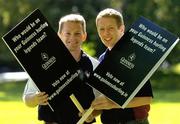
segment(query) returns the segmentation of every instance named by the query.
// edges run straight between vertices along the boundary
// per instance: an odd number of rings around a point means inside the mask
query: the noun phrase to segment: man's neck
[[[76,62],[80,61],[81,55],[81,50],[75,50],[77,51],[72,51],[70,52],[72,56],[73,56],[76,61]]]

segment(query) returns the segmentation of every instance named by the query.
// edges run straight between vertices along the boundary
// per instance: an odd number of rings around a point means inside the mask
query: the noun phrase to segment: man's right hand
[[[27,94],[23,96],[23,100],[27,106],[32,107],[36,107],[38,105],[47,105],[48,103],[48,94],[47,94],[44,92],[35,92],[37,93],[33,93]]]
[[[42,105],[47,105],[48,103],[48,94],[47,94],[44,92],[36,92],[38,93],[34,94],[34,100],[37,104]]]

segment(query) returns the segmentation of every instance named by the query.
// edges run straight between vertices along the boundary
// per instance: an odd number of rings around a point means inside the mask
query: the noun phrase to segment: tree
[[[147,0],[140,0],[136,1],[130,0],[123,0],[121,4],[119,4],[120,8],[122,8],[126,25],[126,27],[129,27],[139,16],[143,16],[147,18],[155,23],[178,36],[180,35],[179,29],[176,27],[180,27],[179,12],[180,14],[180,2],[177,0]],[[167,57],[167,61],[171,63],[171,64],[175,64],[179,62],[180,62],[180,44],[177,44],[177,45],[173,50],[169,56]]]
[[[14,0],[7,2],[4,0],[0,0],[0,27],[1,25],[0,32],[1,37],[12,28],[26,16],[32,11],[38,7],[46,17],[56,31],[57,31],[58,27],[58,22],[60,17],[70,13],[78,13],[82,14],[85,18],[87,22],[87,26],[88,36],[87,41],[84,46],[85,49],[95,56],[99,56],[105,48],[103,44],[101,43],[96,30],[95,19],[98,12],[105,8],[109,7],[114,8],[118,10],[123,12],[125,23],[127,28],[141,15],[147,18],[170,31],[175,34],[180,35],[179,29],[180,25],[179,15],[180,11],[180,4],[179,0],[150,0],[152,1],[140,0],[136,1],[132,0],[98,0],[94,1],[90,0],[36,0]],[[1,40],[0,45],[0,61],[16,61],[12,55],[3,42]],[[180,50],[180,43],[174,49],[170,55],[168,56],[167,60],[172,63],[178,63],[180,60],[179,52]]]
[[[85,18],[87,22],[88,39],[87,40],[88,42],[83,47],[93,55],[96,55],[96,50],[94,50],[99,48],[100,47],[96,47],[98,37],[97,36],[95,25],[95,19],[96,15],[103,7],[108,5],[108,0],[96,0],[96,2],[89,0],[83,0],[85,1],[78,0],[74,1],[74,0],[27,0],[20,0],[22,1],[15,0],[7,2],[4,0],[0,0],[0,12],[1,10],[0,17],[0,27],[1,25],[0,35],[2,36],[6,33],[11,29],[26,16],[35,9],[39,8],[51,24],[56,31],[57,31],[59,18],[67,14],[74,13],[78,13],[82,14]],[[15,59],[5,45],[1,39],[0,46],[0,62],[2,63],[6,63],[8,62],[17,64],[17,63]]]

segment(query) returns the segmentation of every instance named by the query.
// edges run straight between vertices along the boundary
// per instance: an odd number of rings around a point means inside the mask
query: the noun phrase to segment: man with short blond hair
[[[128,104],[125,109],[123,109],[118,105],[114,102],[113,102],[103,95],[100,95],[102,96],[96,98],[92,103],[92,107],[97,111],[102,111],[101,118],[102,123],[105,124],[148,124],[148,113],[150,110],[150,104],[153,96],[150,81],[148,81]],[[105,58],[114,46],[121,38],[124,34],[125,28],[122,14],[116,10],[111,8],[108,8],[103,10],[97,15],[96,22],[97,30],[100,38],[102,42],[107,48],[107,49],[99,58],[100,62]]]
[[[73,93],[77,98],[84,109],[86,109],[90,107],[91,103],[94,98],[94,96],[92,88],[87,85],[85,79],[88,78],[88,75],[91,74],[99,62],[97,60],[83,52],[81,48],[82,43],[86,40],[87,35],[86,30],[86,24],[85,20],[81,15],[75,14],[70,14],[61,18],[59,22],[59,26],[58,35],[64,44],[76,61],[81,71],[81,75],[78,77],[82,80],[81,84],[77,86],[78,90],[73,92]],[[26,105],[30,107],[34,107],[39,106],[38,114],[38,118],[39,120],[43,120],[46,124],[73,124],[77,123],[80,118],[78,115],[79,111],[71,100],[68,95],[64,97],[63,101],[59,103],[58,109],[57,109],[54,114],[47,105],[48,103],[48,96],[49,95],[44,92],[36,92],[38,91],[31,80],[29,80],[26,85],[23,96],[23,99]]]

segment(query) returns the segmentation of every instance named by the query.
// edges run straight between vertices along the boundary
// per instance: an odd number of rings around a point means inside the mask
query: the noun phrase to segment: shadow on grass
[[[153,102],[178,102],[179,104],[180,100],[179,97],[180,99],[180,90],[154,90],[153,93],[154,95]]]
[[[171,88],[172,92],[174,90],[179,90],[180,88],[180,82],[179,84],[180,78],[180,74],[172,72],[170,73],[171,72],[162,71],[159,71],[155,72],[151,78],[151,82],[153,89],[161,89],[159,90],[164,89],[170,90]]]
[[[151,82],[153,90],[154,97],[153,101],[156,102],[180,102],[180,82],[179,84],[180,78],[180,74],[178,73],[176,73],[172,71],[169,70],[171,69],[166,69],[168,70],[160,71],[156,71],[151,78]]]
[[[19,82],[15,82],[5,83],[0,84],[0,101],[18,101],[22,100],[22,96],[26,82],[27,81],[23,81]]]
[[[22,96],[26,82],[26,81],[22,82],[16,82],[6,83],[0,84],[0,101],[20,101],[22,100]],[[169,90],[155,89],[157,90],[153,90],[154,98],[153,97],[153,102],[180,102],[180,90],[172,90],[174,89]]]

